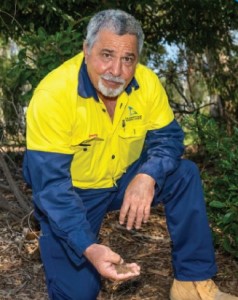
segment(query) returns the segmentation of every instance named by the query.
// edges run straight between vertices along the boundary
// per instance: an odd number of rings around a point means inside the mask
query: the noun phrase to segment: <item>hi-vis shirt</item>
[[[141,64],[137,65],[134,77],[123,93],[118,97],[114,117],[112,122],[104,104],[98,97],[96,91],[89,78],[82,52],[47,75],[40,83],[36,89],[27,111],[27,148],[24,161],[24,175],[27,182],[32,186],[34,202],[38,215],[47,219],[54,233],[66,241],[67,247],[73,248],[71,258],[78,264],[78,258],[88,246],[97,241],[87,220],[83,202],[72,186],[83,189],[96,189],[116,187],[117,181],[126,171],[128,167],[143,154],[145,159],[138,172],[148,174],[156,180],[158,187],[162,187],[164,181],[167,175],[175,169],[183,151],[183,133],[175,120],[165,92],[156,75],[149,69]]]
[[[27,112],[27,149],[55,153],[72,154],[74,155],[71,167],[73,185],[80,188],[105,188],[113,186],[126,170],[129,165],[140,157],[146,134],[148,130],[159,129],[169,124],[174,118],[173,113],[169,105],[165,92],[156,75],[146,67],[139,64],[136,69],[135,78],[125,92],[118,98],[113,121],[113,124],[104,104],[97,96],[89,80],[83,59],[83,55],[79,54],[48,75],[40,84],[36,90]],[[81,69],[79,74],[80,65]]]

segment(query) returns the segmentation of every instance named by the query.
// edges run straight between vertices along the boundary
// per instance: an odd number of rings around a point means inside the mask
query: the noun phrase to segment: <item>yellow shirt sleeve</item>
[[[61,95],[61,98],[52,96],[52,93],[44,90],[37,90],[34,95],[27,110],[27,149],[34,150],[52,152],[67,154],[72,154],[74,150],[70,149],[72,134],[72,123],[73,115],[69,113],[70,111],[70,103],[63,97],[66,95]]]

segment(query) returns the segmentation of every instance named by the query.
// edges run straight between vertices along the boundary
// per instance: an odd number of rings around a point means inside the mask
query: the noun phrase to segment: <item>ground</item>
[[[107,215],[103,224],[100,235],[100,241],[109,246],[123,257],[126,262],[135,262],[141,265],[141,275],[134,280],[129,281],[125,283],[117,284],[104,280],[101,292],[98,300],[168,300],[169,290],[173,279],[173,275],[171,263],[171,246],[166,225],[163,208],[160,206],[153,209],[149,222],[144,225],[142,229],[138,230],[127,231],[124,227],[118,224],[118,212],[112,213]],[[0,300],[26,300],[30,299],[39,300],[47,300],[47,293],[44,278],[43,268],[40,259],[37,241],[37,236],[39,233],[31,213],[22,217],[18,220],[14,220],[9,212],[0,210]],[[238,296],[238,261],[216,249],[216,257],[219,270],[217,275],[214,279],[217,284],[223,291],[231,293]],[[1,185],[7,184],[0,170],[0,190],[12,205],[12,209],[16,209],[15,200],[13,194],[5,189],[1,191]],[[24,193],[30,193],[22,188]]]

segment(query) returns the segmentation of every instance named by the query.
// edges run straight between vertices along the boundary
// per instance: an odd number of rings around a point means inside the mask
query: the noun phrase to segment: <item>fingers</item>
[[[124,263],[124,261],[120,256],[120,260],[116,263],[113,263],[111,258],[110,262],[107,262],[104,266],[103,270],[101,270],[101,275],[102,275],[112,281],[124,281],[140,275],[140,266],[135,263]]]
[[[149,219],[150,216],[151,206],[147,206],[147,208],[146,206],[144,210],[143,223],[147,223]]]
[[[136,229],[140,229],[143,221],[144,219],[144,207],[139,207],[139,210],[138,208],[135,222],[135,227]]]
[[[148,206],[138,206],[140,207],[125,205],[126,206],[123,205],[121,209],[119,218],[119,222],[122,226],[125,222],[126,218],[127,215],[127,220],[126,227],[129,231],[130,230],[135,226],[136,229],[140,229],[142,224],[142,223],[146,223],[148,221],[150,214],[150,205]]]
[[[139,209],[137,211],[135,223],[135,227],[136,229],[140,229],[142,225],[142,223],[147,223],[148,219],[149,219],[151,207],[150,206],[146,206],[144,207],[139,207]]]
[[[124,261],[122,257],[118,254],[113,251],[111,253],[110,259],[110,263],[107,269],[107,273],[109,270],[108,277],[109,279],[115,281],[122,281],[130,279],[136,276],[140,275],[140,266],[135,263],[124,263]]]
[[[144,221],[145,224],[148,220],[150,214],[150,210],[151,204],[153,200],[155,191],[155,180],[151,177],[145,174],[137,174],[129,184],[126,190],[124,195],[123,204],[120,211],[119,221],[122,226],[126,222],[126,227],[129,231],[134,225],[136,229],[139,229]]]
[[[125,263],[117,265],[115,267],[118,274],[125,274],[129,273],[138,274],[140,271],[140,267],[135,263]]]
[[[136,263],[130,264],[125,264],[123,259],[120,255],[113,251],[108,247],[103,245],[97,244],[91,244],[84,252],[85,257],[91,262],[100,274],[104,277],[114,281],[120,281],[127,280],[140,274],[140,268]],[[116,272],[118,267],[120,271],[121,266],[122,268],[126,267],[126,271],[124,268],[124,272]]]
[[[135,221],[137,218],[137,208],[132,206],[131,206],[129,210],[129,213],[128,214],[126,228],[129,230],[131,230],[135,223]]]
[[[128,263],[126,264],[116,265],[115,268],[116,272],[112,279],[112,280],[117,281],[123,281],[128,280],[132,278],[140,275],[140,266],[135,263],[132,263],[128,264]]]
[[[120,210],[119,221],[119,222],[122,226],[125,222],[126,217],[130,206],[125,202],[124,202]]]

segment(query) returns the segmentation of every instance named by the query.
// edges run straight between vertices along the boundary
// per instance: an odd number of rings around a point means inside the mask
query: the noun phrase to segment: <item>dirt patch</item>
[[[148,223],[140,230],[133,230],[129,232],[123,227],[118,224],[118,212],[108,214],[103,224],[100,236],[101,242],[109,246],[123,256],[125,262],[135,262],[141,265],[141,274],[138,278],[124,283],[118,284],[103,280],[102,290],[99,297],[100,300],[130,300],[168,300],[169,291],[173,278],[173,274],[171,264],[171,252],[170,241],[162,208],[153,209],[151,217]],[[44,278],[43,270],[38,250],[37,237],[38,232],[32,228],[31,216],[26,216],[20,223],[12,221],[8,213],[0,213],[0,299],[5,300],[12,299],[25,300],[29,299],[42,300],[48,299]],[[232,293],[238,296],[238,262],[230,257],[218,251],[216,253],[219,271],[215,279],[216,283],[221,287],[223,291]]]
[[[100,233],[100,242],[109,246],[121,255],[127,263],[135,262],[141,266],[141,275],[135,279],[122,283],[113,283],[103,279],[102,289],[98,300],[169,300],[169,291],[173,278],[173,273],[171,263],[171,245],[167,229],[163,208],[160,206],[153,209],[149,222],[143,226],[141,230],[134,230],[128,231],[118,223],[118,212],[111,213],[106,216]],[[38,246],[38,228],[31,214],[22,216],[16,220],[11,213],[4,210],[0,210],[0,300],[48,300],[43,269],[40,258]],[[217,249],[216,254],[219,271],[214,280],[224,292],[229,292],[238,296],[238,261],[218,250]],[[0,169],[0,192],[11,207],[12,212],[16,212],[20,209],[18,208],[14,196],[7,187],[7,183]],[[17,183],[24,195],[32,196],[30,190],[25,187],[21,177],[21,169],[12,171]]]

